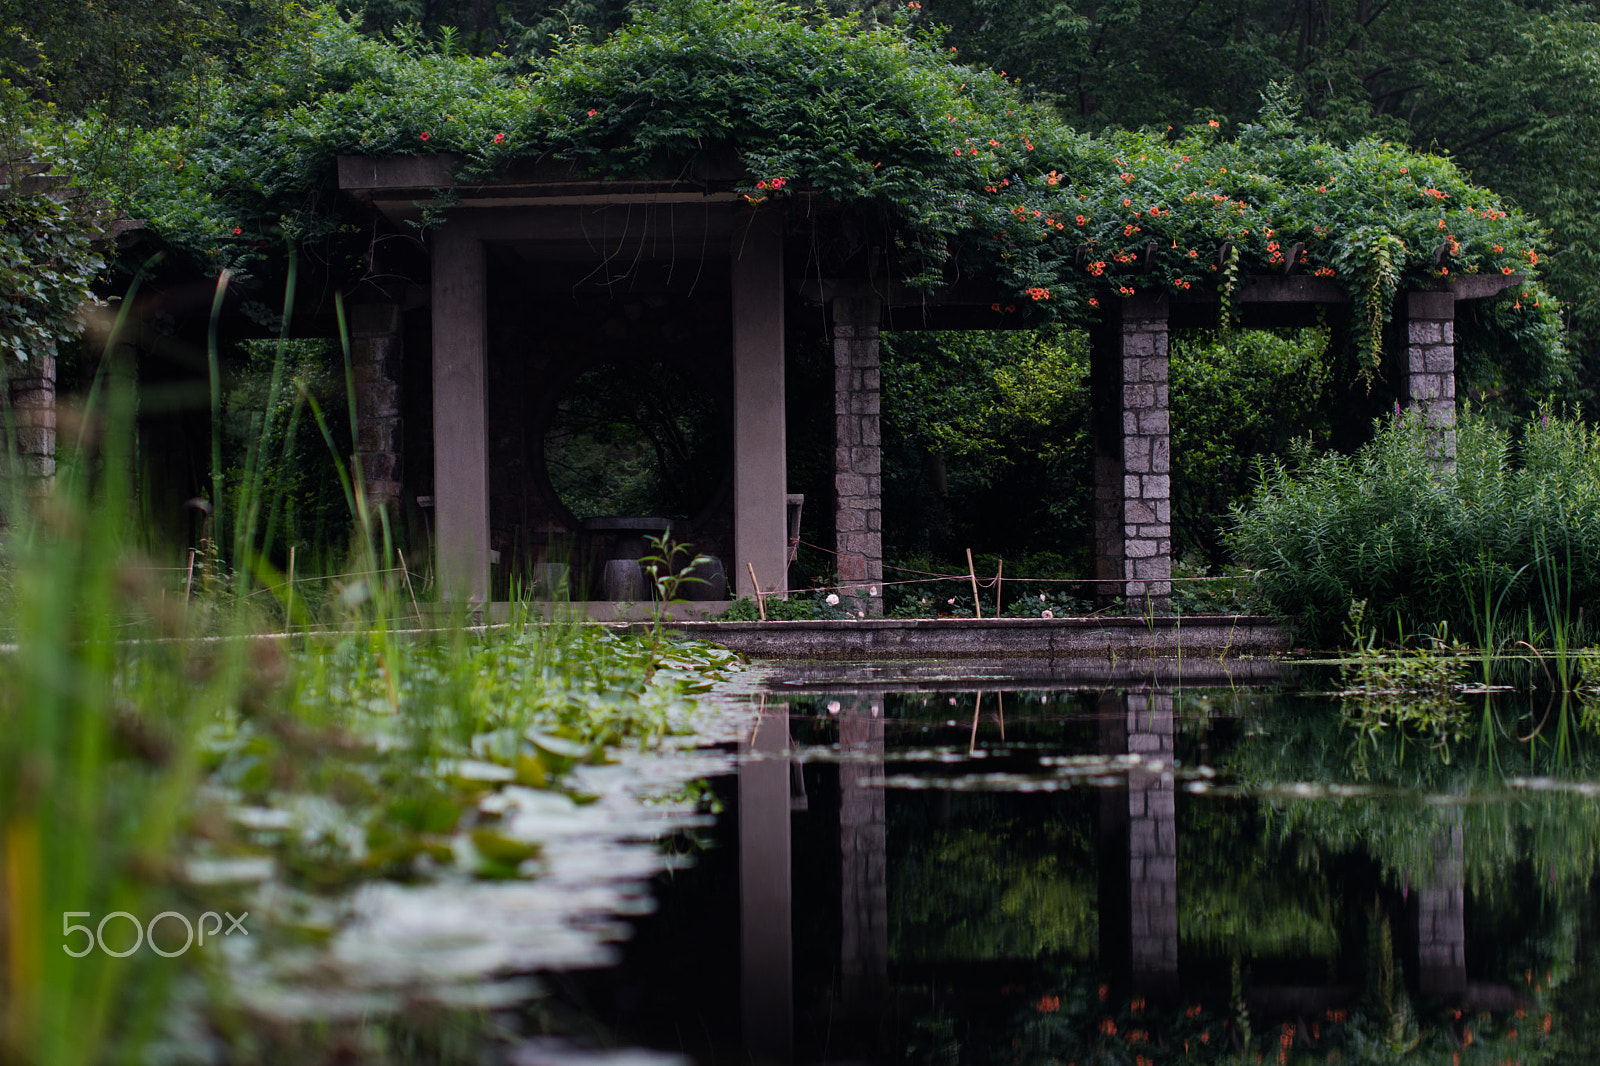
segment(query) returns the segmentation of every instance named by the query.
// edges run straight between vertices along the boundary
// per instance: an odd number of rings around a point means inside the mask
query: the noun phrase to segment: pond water
[[[1445,747],[1352,729],[1335,697],[1305,694],[1337,679],[1308,671],[1266,687],[1186,687],[1125,673],[1114,684],[1013,682],[951,669],[840,671],[777,667],[739,705],[743,721],[726,772],[709,778],[717,816],[672,845],[692,858],[655,878],[656,912],[640,917],[616,967],[549,976],[547,993],[519,1019],[524,1032],[566,1031],[568,1043],[544,1045],[553,1061],[575,1046],[649,1048],[694,1062],[1157,1063],[1182,1062],[1600,1062],[1597,861],[1600,856],[1600,776],[1576,725],[1523,741],[1545,706],[1513,707],[1528,696],[1479,697],[1466,738]],[[519,1061],[545,1061],[532,1043]]]

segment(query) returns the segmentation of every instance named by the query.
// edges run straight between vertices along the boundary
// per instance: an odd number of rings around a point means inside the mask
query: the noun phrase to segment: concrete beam
[[[750,576],[752,567],[763,593],[787,594],[787,505],[784,352],[784,303],[781,218],[773,212],[758,212],[731,238],[734,418],[734,545],[733,576],[739,596],[755,595]]]

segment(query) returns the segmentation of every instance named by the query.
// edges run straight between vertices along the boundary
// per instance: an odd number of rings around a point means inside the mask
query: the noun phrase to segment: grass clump
[[[1459,423],[1457,466],[1446,469],[1432,454],[1434,435],[1417,414],[1398,414],[1380,425],[1373,441],[1353,455],[1313,455],[1306,446],[1264,466],[1250,502],[1234,511],[1231,544],[1243,562],[1258,572],[1262,590],[1276,613],[1297,619],[1303,641],[1335,645],[1354,601],[1364,601],[1366,624],[1381,636],[1428,632],[1445,621],[1481,648],[1496,649],[1518,641],[1561,651],[1583,642],[1593,626],[1583,607],[1600,597],[1600,434],[1577,419],[1547,413],[1530,421],[1514,434],[1469,411]]]

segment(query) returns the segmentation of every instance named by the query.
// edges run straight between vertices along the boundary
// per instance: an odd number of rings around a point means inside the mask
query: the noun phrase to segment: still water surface
[[[911,680],[882,670],[864,686],[777,671],[747,702],[734,772],[712,779],[719,817],[678,846],[696,860],[656,879],[657,912],[638,921],[618,967],[555,977],[539,1012],[594,1042],[661,1049],[700,1062],[1130,1063],[1205,1062],[1600,1062],[1595,866],[1600,854],[1600,775],[1578,729],[1525,742],[1477,708],[1468,738],[1447,748],[1351,729],[1334,697],[1302,694],[1331,680],[1311,675],[1269,688],[1185,687],[1124,677],[1114,685],[1056,686],[957,676]]]

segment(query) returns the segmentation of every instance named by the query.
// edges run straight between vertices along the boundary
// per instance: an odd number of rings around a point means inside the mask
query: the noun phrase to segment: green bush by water
[[[1301,641],[1328,646],[1338,644],[1353,601],[1365,601],[1365,623],[1385,636],[1431,631],[1448,622],[1451,632],[1491,651],[1522,639],[1543,649],[1563,649],[1584,642],[1595,623],[1585,606],[1600,601],[1600,434],[1576,419],[1546,414],[1527,423],[1516,436],[1469,411],[1459,423],[1456,469],[1444,469],[1431,455],[1432,433],[1417,415],[1398,415],[1381,425],[1374,440],[1354,455],[1311,455],[1305,447],[1262,468],[1261,482],[1247,505],[1235,510],[1231,542],[1244,564],[1258,571],[1263,592],[1276,612],[1299,619]]]

